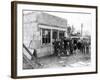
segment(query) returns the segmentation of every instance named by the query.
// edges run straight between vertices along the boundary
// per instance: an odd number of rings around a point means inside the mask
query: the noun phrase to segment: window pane
[[[53,39],[57,39],[57,31],[53,31]]]
[[[65,32],[61,31],[59,33],[59,39],[65,38],[64,37],[64,33]]]
[[[46,29],[42,29],[42,44],[45,44],[50,43],[50,30]]]

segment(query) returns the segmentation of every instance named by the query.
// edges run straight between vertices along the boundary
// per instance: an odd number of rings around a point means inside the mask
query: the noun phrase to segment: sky
[[[67,20],[67,25],[68,25],[72,26],[72,24],[75,29],[75,31],[76,31],[80,32],[81,30],[81,24],[83,24],[83,35],[87,34],[91,34],[91,26],[92,26],[91,22],[91,18],[92,18],[90,13],[80,13],[66,12],[52,12],[48,11],[50,12],[45,11],[45,13],[46,13],[57,16],[63,18]],[[29,13],[34,11],[24,11],[24,14]]]

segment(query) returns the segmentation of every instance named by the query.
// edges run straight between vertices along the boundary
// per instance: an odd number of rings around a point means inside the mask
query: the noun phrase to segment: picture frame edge
[[[16,14],[17,10],[17,6],[15,5],[18,5],[14,2],[11,2],[11,76],[12,78],[16,78],[17,76],[17,56],[16,58],[17,55],[17,51],[16,53],[17,49],[17,38],[16,40],[17,36],[17,28],[16,30],[17,26],[17,15],[16,17],[17,13]]]
[[[98,48],[98,6],[94,6],[84,5],[70,4],[66,4],[54,3],[50,3],[36,2],[21,1],[11,1],[11,78],[17,79],[22,78],[33,78],[42,77],[46,77],[61,76],[75,75],[90,74],[97,74],[98,72],[98,59],[97,61],[98,57],[97,54],[98,56],[98,50],[97,52]],[[61,6],[77,7],[82,8],[92,8],[96,9],[96,71],[92,72],[88,72],[76,73],[72,73],[58,74],[44,75],[39,75],[33,76],[35,75],[29,76],[17,76],[17,4],[35,4],[40,5],[38,4],[42,5]]]

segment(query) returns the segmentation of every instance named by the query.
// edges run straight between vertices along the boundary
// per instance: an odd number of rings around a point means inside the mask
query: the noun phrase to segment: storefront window
[[[58,32],[55,30],[53,30],[53,37],[54,41],[56,39],[58,39]]]
[[[50,43],[50,30],[48,29],[42,29],[42,44],[46,44]]]
[[[64,37],[64,32],[63,31],[59,31],[59,39],[63,39]]]

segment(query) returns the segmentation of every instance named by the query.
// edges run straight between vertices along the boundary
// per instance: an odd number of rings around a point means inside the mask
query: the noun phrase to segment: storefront
[[[26,23],[30,24],[35,24],[33,25],[29,25],[28,28],[29,26],[28,30],[27,28],[25,30],[25,26],[28,27],[24,24],[24,34],[26,34],[28,35],[26,36],[24,35],[24,39],[23,43],[24,41],[24,45],[26,41],[28,45],[26,46],[30,46],[27,48],[36,49],[37,51],[38,58],[39,57],[53,54],[54,49],[53,48],[53,41],[56,39],[61,39],[65,36],[67,29],[67,20],[64,19],[56,16],[51,15],[47,13],[37,13],[38,19],[35,19],[38,21],[35,21],[32,23],[32,20],[31,23],[29,22]],[[30,29],[34,31],[31,32],[27,33],[25,32],[29,32],[27,30],[31,31],[30,30]],[[30,35],[30,39],[27,39],[27,36],[29,37]],[[35,28],[36,27],[37,27],[36,30],[34,30]],[[32,15],[34,15],[33,12]]]

